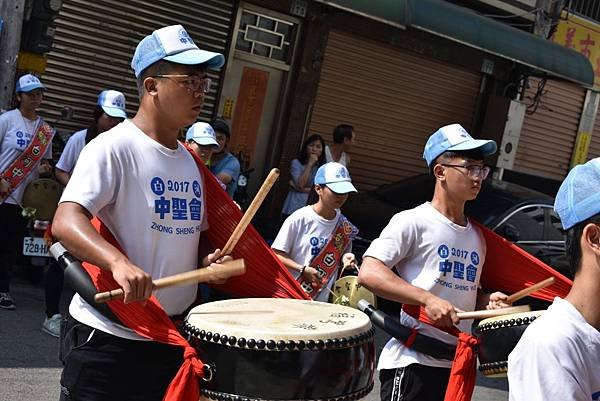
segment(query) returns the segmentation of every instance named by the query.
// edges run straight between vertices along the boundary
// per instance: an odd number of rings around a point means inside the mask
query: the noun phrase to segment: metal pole
[[[3,27],[0,36],[0,111],[9,109],[12,100],[15,78],[17,59],[20,46],[23,21],[25,9],[25,0],[0,0],[0,17],[3,21]]]

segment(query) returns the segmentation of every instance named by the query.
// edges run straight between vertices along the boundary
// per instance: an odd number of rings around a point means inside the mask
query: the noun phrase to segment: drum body
[[[31,207],[36,209],[35,215],[35,219],[50,221],[53,217],[58,205],[59,200],[62,193],[62,187],[56,180],[45,178],[41,178],[33,181],[28,184],[23,194],[22,205],[25,207]]]
[[[354,400],[362,398],[370,392],[373,386],[375,363],[374,330],[367,316],[360,311],[343,306],[320,302],[288,299],[234,299],[203,304],[191,310],[183,326],[202,361],[210,366],[209,381],[201,383],[203,398],[224,401],[267,400]]]
[[[529,312],[511,314],[482,320],[474,332],[479,341],[478,357],[479,361],[479,370],[486,376],[495,376],[502,377],[506,376],[508,356],[517,344],[527,326],[543,313],[543,311],[531,311]]]
[[[376,298],[374,294],[365,287],[359,284],[357,276],[346,276],[339,279],[334,283],[330,297],[330,303],[339,304],[352,307],[353,308],[358,309],[357,304],[360,299],[365,299],[372,305],[376,307]]]

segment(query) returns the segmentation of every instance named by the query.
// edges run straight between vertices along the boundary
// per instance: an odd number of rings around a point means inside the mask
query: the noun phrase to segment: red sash
[[[321,281],[325,284],[328,282],[331,276],[336,270],[339,262],[342,256],[342,252],[346,249],[348,245],[359,231],[342,215],[340,215],[338,223],[333,233],[328,242],[317,256],[311,261],[310,265],[318,271]],[[314,299],[319,293],[318,289],[313,288],[310,282],[303,278],[299,277],[300,286]]]
[[[24,180],[32,171],[44,154],[48,146],[51,142],[54,132],[48,124],[42,121],[33,138],[30,144],[14,162],[8,166],[6,170],[0,174],[0,179],[5,180],[8,184],[8,189],[4,192],[0,192],[0,202],[4,201]]]

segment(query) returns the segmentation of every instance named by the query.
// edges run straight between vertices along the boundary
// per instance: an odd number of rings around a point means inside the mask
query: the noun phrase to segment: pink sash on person
[[[42,122],[36,132],[30,144],[15,161],[8,166],[6,170],[0,173],[0,180],[4,180],[8,184],[8,188],[3,191],[0,188],[0,202],[4,201],[25,179],[33,170],[44,154],[53,137],[54,132],[50,126],[46,123]]]
[[[333,233],[328,242],[317,256],[312,260],[310,265],[318,271],[322,283],[325,284],[329,281],[331,275],[335,273],[343,252],[359,231],[341,214],[337,225]],[[318,288],[314,288],[311,282],[299,276],[300,286],[314,299],[319,293]]]

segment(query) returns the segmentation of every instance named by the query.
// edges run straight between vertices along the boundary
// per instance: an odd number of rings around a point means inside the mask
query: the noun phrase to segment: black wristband
[[[300,277],[303,276],[304,273],[306,268],[308,267],[305,265],[303,266],[302,267],[300,271]]]

